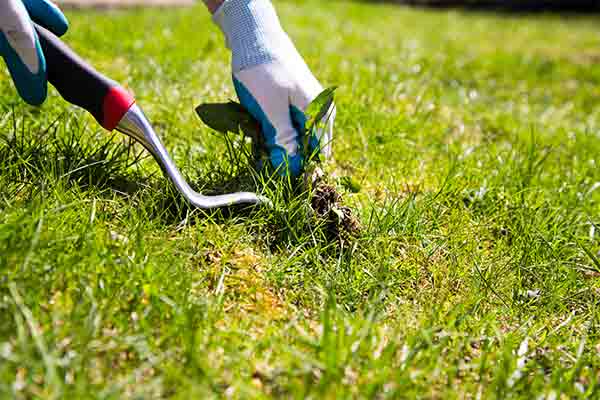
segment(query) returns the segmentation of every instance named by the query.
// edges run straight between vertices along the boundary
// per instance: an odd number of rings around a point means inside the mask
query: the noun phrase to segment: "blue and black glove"
[[[15,85],[21,97],[28,103],[32,105],[40,105],[45,101],[47,93],[46,62],[32,20],[43,26],[58,36],[62,36],[68,30],[68,23],[66,18],[56,5],[46,0],[0,0],[0,54],[4,59],[12,77]]]

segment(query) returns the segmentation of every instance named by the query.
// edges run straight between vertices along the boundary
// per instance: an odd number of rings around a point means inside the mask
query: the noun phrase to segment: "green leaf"
[[[260,125],[246,109],[241,104],[231,101],[227,103],[202,104],[196,108],[196,112],[203,122],[212,129],[225,134],[230,133],[237,133],[241,132],[256,142],[263,143],[263,137]]]
[[[334,94],[338,87],[331,87],[326,89],[317,96],[308,106],[305,112],[306,118],[307,116],[306,132],[311,132],[314,127],[322,120],[323,120],[329,111],[334,101]]]
[[[301,150],[304,156],[304,160],[308,165],[315,155],[316,154],[311,154],[310,144],[310,138],[318,124],[326,117],[334,101],[334,95],[337,87],[332,87],[324,90],[308,105],[305,111],[305,115],[307,119],[301,142]]]

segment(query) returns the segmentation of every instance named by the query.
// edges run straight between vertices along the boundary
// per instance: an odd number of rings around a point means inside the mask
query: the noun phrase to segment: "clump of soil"
[[[341,244],[346,244],[357,238],[361,230],[361,226],[359,221],[353,213],[351,208],[343,205],[343,197],[337,190],[335,186],[322,181],[316,181],[315,188],[311,200],[311,206],[318,220],[324,222],[327,236],[329,240],[334,240]]]

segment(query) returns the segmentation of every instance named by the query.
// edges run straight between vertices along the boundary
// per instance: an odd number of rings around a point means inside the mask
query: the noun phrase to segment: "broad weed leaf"
[[[224,134],[231,133],[237,134],[240,132],[249,137],[254,141],[262,142],[262,132],[259,124],[245,108],[241,104],[231,101],[227,103],[202,104],[196,108],[196,112],[201,119],[206,125],[215,130]]]
[[[311,132],[314,127],[321,121],[325,118],[331,107],[334,101],[334,94],[338,87],[331,87],[326,89],[322,92],[310,103],[305,111],[305,114],[307,118],[306,132]]]
[[[318,154],[312,153],[312,150],[309,145],[311,136],[314,134],[320,123],[325,123],[324,119],[328,114],[334,101],[334,94],[338,87],[331,87],[322,91],[307,107],[305,111],[305,115],[307,119],[305,130],[302,134],[301,146],[301,150],[304,156],[305,164],[305,168],[310,174],[310,169],[308,166],[312,160],[318,160]]]

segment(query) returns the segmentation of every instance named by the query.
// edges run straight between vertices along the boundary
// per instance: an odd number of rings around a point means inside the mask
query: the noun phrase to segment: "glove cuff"
[[[277,55],[292,43],[281,26],[276,12],[270,0],[226,0],[213,15],[213,20],[222,30],[226,38],[227,46],[232,52],[232,67],[234,73],[256,66],[269,63],[277,59]]]

